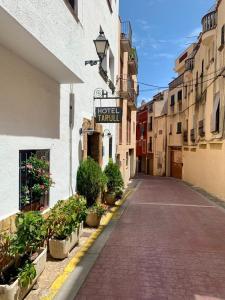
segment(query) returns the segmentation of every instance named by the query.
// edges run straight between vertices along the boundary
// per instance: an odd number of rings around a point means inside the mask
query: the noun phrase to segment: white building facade
[[[0,192],[1,198],[0,221],[16,214],[20,208],[20,159],[30,151],[46,152],[49,156],[50,170],[54,184],[50,191],[47,207],[52,207],[58,200],[68,198],[76,189],[76,173],[82,159],[88,155],[88,134],[80,134],[81,130],[91,126],[96,127],[103,146],[99,148],[101,152],[101,164],[103,168],[111,156],[114,160],[116,156],[116,124],[94,125],[93,118],[94,105],[93,100],[93,93],[96,88],[102,88],[112,94],[109,84],[100,74],[98,65],[93,66],[85,65],[85,60],[98,59],[93,40],[97,38],[101,27],[110,44],[106,57],[103,62],[103,67],[112,83],[116,86],[119,66],[118,60],[119,50],[119,0],[76,0],[72,1],[56,0],[52,1],[42,0],[0,0],[0,137]],[[116,100],[95,100],[95,106],[116,106]],[[113,135],[110,144],[108,136],[103,137],[105,130]]]

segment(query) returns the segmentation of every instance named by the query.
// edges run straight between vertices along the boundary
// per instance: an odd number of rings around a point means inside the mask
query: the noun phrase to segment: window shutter
[[[212,110],[211,123],[211,132],[214,132],[218,130],[216,129],[218,129],[216,125],[217,121],[216,123],[218,109],[220,104],[220,95],[221,94],[217,93],[214,98],[213,111]]]

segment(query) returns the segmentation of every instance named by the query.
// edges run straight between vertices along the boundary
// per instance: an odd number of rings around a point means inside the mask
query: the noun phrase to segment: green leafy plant
[[[109,193],[115,193],[115,194],[124,188],[124,184],[122,176],[118,165],[111,160],[110,160],[104,171],[108,179],[107,185],[107,189]]]
[[[107,206],[106,206],[103,204],[95,203],[97,204],[95,204],[92,206],[88,208],[87,213],[93,213],[97,214],[98,217],[102,217],[107,211]]]
[[[40,247],[44,245],[44,243],[47,233],[46,223],[43,217],[40,212],[28,212],[24,213],[19,213],[16,218],[15,222],[17,230],[12,239],[12,249],[14,254],[26,254],[31,255],[36,252]]]
[[[98,163],[93,160],[92,158],[88,158],[88,159],[83,161],[80,166],[77,173],[77,191],[80,195],[84,196],[87,200],[87,205],[88,207],[92,206],[95,202],[100,192],[103,185],[102,180],[102,171]]]
[[[61,240],[65,239],[74,232],[76,228],[78,228],[79,224],[86,219],[86,201],[84,197],[78,196],[74,196],[65,201],[59,201],[51,210],[46,221],[48,230],[48,238],[53,238]]]
[[[22,190],[21,201],[24,206],[35,200],[39,199],[47,193],[50,187],[54,184],[52,180],[51,175],[49,172],[49,164],[45,159],[44,157],[40,158],[39,159],[36,155],[32,155],[29,159],[26,160],[22,168],[23,172],[27,172],[27,180],[26,185],[22,185]]]
[[[82,196],[77,196],[77,195],[69,198],[68,203],[70,203],[70,207],[75,213],[76,211],[77,217],[77,222],[80,223],[83,221],[85,221],[86,217],[87,202],[85,198]]]
[[[6,233],[1,233],[0,236],[0,272],[0,276],[2,276],[2,272],[12,260],[13,258],[13,256],[11,252],[11,236]]]
[[[30,285],[35,278],[36,276],[36,270],[33,263],[27,260],[23,267],[19,269],[19,276],[18,274],[19,283],[21,287],[26,287]]]

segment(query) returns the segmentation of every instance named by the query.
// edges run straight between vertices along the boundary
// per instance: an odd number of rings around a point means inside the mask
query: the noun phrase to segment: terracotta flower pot
[[[116,196],[115,193],[106,193],[105,195],[105,199],[104,197],[106,203],[111,206],[115,205],[116,200]]]
[[[89,213],[88,214],[86,218],[86,224],[90,227],[98,227],[100,225],[101,217],[100,217],[95,213],[91,213],[93,212]]]

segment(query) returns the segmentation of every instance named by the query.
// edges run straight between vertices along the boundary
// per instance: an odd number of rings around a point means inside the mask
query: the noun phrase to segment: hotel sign
[[[96,107],[96,123],[121,123],[122,121],[122,108],[118,107]]]

